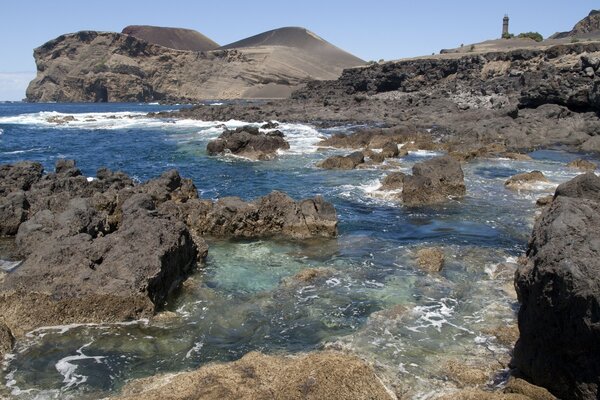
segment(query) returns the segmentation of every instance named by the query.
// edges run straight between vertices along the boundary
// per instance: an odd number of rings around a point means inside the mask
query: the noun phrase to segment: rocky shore
[[[126,174],[105,169],[98,170],[96,178],[85,178],[72,160],[59,160],[53,173],[44,174],[42,166],[31,161],[0,166],[0,231],[5,236],[13,236],[16,244],[14,254],[3,255],[23,262],[1,278],[0,285],[0,353],[9,351],[15,338],[37,327],[61,324],[126,321],[149,317],[161,309],[167,300],[207,256],[206,236],[251,238],[277,236],[293,238],[334,237],[337,233],[337,219],[335,209],[321,197],[296,202],[282,192],[275,192],[251,202],[246,202],[238,198],[225,198],[215,201],[200,199],[191,180],[182,178],[176,170],[167,171],[158,178],[137,185]]]
[[[294,93],[290,99],[254,104],[233,104],[216,107],[200,106],[180,111],[177,115],[182,118],[225,121],[233,118],[251,122],[270,120],[313,123],[320,126],[363,123],[381,124],[407,132],[419,134],[425,132],[441,143],[465,151],[471,150],[474,146],[501,144],[511,151],[523,151],[541,147],[562,146],[585,152],[600,151],[598,104],[600,43],[585,43],[562,44],[543,49],[522,49],[500,52],[455,55],[451,57],[430,57],[382,63],[360,68],[346,69],[338,80],[330,81],[313,81]]]

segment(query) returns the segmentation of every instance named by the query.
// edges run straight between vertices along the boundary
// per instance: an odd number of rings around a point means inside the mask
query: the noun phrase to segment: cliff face
[[[77,33],[63,35],[35,49],[34,54],[38,71],[37,76],[30,84],[26,92],[28,101],[39,102],[51,101],[66,102],[115,102],[188,101],[214,99],[286,97],[301,84],[313,79],[336,79],[345,67],[356,65],[345,63],[337,65],[325,61],[316,53],[288,46],[264,46],[236,49],[223,49],[205,52],[177,50],[153,44],[126,34],[86,31]]]

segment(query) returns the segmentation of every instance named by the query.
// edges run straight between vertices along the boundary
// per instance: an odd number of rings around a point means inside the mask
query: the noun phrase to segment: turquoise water
[[[535,151],[533,161],[481,160],[464,166],[468,194],[464,199],[433,207],[406,208],[376,191],[381,179],[392,170],[408,172],[414,163],[438,154],[430,152],[415,152],[382,170],[326,171],[315,168],[316,162],[341,151],[317,148],[318,139],[350,127],[321,130],[302,124],[281,125],[292,147],[272,162],[252,162],[230,157],[208,157],[205,152],[206,143],[221,132],[223,123],[229,127],[242,126],[242,121],[210,122],[147,119],[146,112],[177,108],[134,104],[62,105],[0,104],[0,163],[26,159],[40,161],[49,171],[58,157],[75,158],[85,175],[92,176],[100,166],[123,170],[141,182],[157,176],[167,168],[177,168],[183,176],[192,177],[202,197],[211,198],[233,195],[250,199],[278,189],[298,199],[321,194],[335,205],[340,222],[340,238],[305,241],[261,240],[211,241],[207,264],[187,282],[181,294],[167,305],[167,312],[153,320],[124,324],[49,327],[27,334],[4,361],[2,394],[20,399],[45,398],[97,398],[115,393],[126,381],[158,373],[186,370],[217,360],[235,360],[250,351],[289,353],[326,348],[344,349],[372,362],[382,379],[400,393],[423,399],[455,387],[443,372],[444,362],[465,358],[502,372],[496,360],[508,358],[509,348],[498,342],[490,330],[515,323],[517,304],[510,287],[516,258],[524,251],[536,212],[535,200],[578,173],[564,165],[579,156],[559,151]],[[417,268],[414,254],[421,246],[441,246],[447,261],[442,273],[429,275]],[[534,169],[541,170],[552,182],[519,192],[506,191],[503,184],[508,176]],[[76,121],[61,125],[48,122],[49,117],[73,115]],[[317,270],[316,278],[307,282],[294,276],[310,268]]]

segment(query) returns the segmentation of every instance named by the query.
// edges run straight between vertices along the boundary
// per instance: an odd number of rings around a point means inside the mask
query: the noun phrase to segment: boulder
[[[547,195],[549,196],[543,196],[537,199],[536,202],[536,206],[540,207],[544,207],[550,204],[551,204],[552,201],[554,197],[551,195]]]
[[[347,156],[332,156],[317,164],[318,167],[325,169],[341,169],[348,170],[356,168],[360,164],[364,163],[364,154],[361,152],[354,152]]]
[[[113,399],[127,400],[190,399],[221,399],[225,400],[250,399],[328,399],[387,400],[393,398],[370,367],[357,357],[331,351],[322,351],[294,357],[274,356],[265,355],[255,352],[249,353],[237,361],[223,364],[213,363],[194,371],[139,379],[128,383],[123,389],[121,396]]]
[[[407,175],[401,172],[394,172],[387,175],[382,181],[381,185],[378,190],[383,191],[402,190],[404,184],[404,180]]]
[[[448,200],[448,198],[465,196],[466,190],[463,173],[460,162],[449,156],[442,156],[418,163],[413,166],[412,175],[408,175],[404,178],[404,182],[402,200],[406,205],[415,206],[433,204],[439,203]]]
[[[417,262],[419,268],[426,272],[430,273],[434,273],[439,272],[443,269],[445,256],[443,252],[440,248],[434,247],[430,247],[428,248],[423,248],[418,250],[416,254]]]
[[[274,191],[268,195],[257,199],[251,202],[246,202],[236,197],[226,197],[214,202],[201,201],[191,202],[187,205],[187,222],[191,230],[198,235],[207,235],[219,237],[243,237],[248,238],[280,236],[303,239],[313,237],[335,237],[337,233],[337,219],[334,207],[320,196],[296,202],[287,195],[281,192]]]
[[[148,317],[163,306],[167,298],[196,267],[197,250],[184,223],[158,216],[154,211],[154,202],[148,194],[135,194],[123,204],[123,221],[117,231],[107,231],[101,214],[91,207],[89,199],[76,198],[71,200],[63,212],[41,211],[20,226],[16,241],[27,258],[16,270],[6,276],[0,287],[0,315],[17,335],[40,326],[75,323],[123,321]]]
[[[393,142],[387,142],[382,148],[382,152],[381,154],[386,158],[391,158],[396,157],[400,154],[399,149],[397,144]]]
[[[14,345],[14,338],[11,331],[6,324],[0,321],[0,359],[2,359],[6,353],[10,352]]]
[[[594,163],[590,161],[581,159],[577,159],[573,161],[572,161],[567,164],[567,166],[572,168],[576,168],[583,171],[595,171],[597,167],[598,166]]]
[[[598,326],[598,311],[600,307],[600,230],[600,178],[591,173],[587,173],[559,186],[552,204],[543,210],[533,229],[527,252],[527,263],[518,268],[515,279],[518,297],[521,304],[518,317],[520,336],[514,351],[513,363],[527,381],[546,388],[554,395],[560,398],[577,399],[597,399],[600,394],[600,330]]]
[[[260,132],[258,128],[250,126],[246,126],[231,130],[226,130],[215,140],[209,142],[207,146],[207,151],[208,155],[227,154],[227,153],[254,160],[269,160],[275,158],[277,154],[277,150],[290,148],[289,143],[284,139],[284,135],[279,131],[275,131],[267,133]]]
[[[517,190],[530,189],[533,184],[540,182],[549,182],[548,180],[541,171],[530,171],[532,172],[518,174],[511,177],[505,182],[505,186],[509,189],[513,190]]]
[[[28,217],[29,205],[24,192],[20,191],[16,191],[7,194],[6,196],[0,198],[0,236],[13,236],[16,234],[21,223],[25,221]]]
[[[23,161],[13,164],[8,164],[0,165],[0,195],[4,196],[11,192],[18,191],[26,191],[30,189],[32,185],[40,180],[43,174],[43,168],[41,164],[36,162]]]

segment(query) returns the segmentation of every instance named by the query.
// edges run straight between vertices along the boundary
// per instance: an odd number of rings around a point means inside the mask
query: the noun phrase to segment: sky
[[[120,31],[126,26],[135,24],[178,27],[195,29],[222,45],[272,29],[285,26],[302,26],[312,31],[333,44],[366,60],[388,60],[437,53],[443,48],[451,48],[499,37],[504,14],[509,14],[511,21],[511,33],[537,31],[546,37],[556,32],[569,30],[592,9],[600,7],[600,0],[420,0],[310,0],[294,1],[272,0],[173,0],[169,1],[105,0],[90,2],[70,0],[35,1],[31,0],[3,1],[0,14],[0,100],[19,100],[23,98],[27,84],[35,75],[36,68],[32,53],[34,48],[62,34],[81,30]]]

